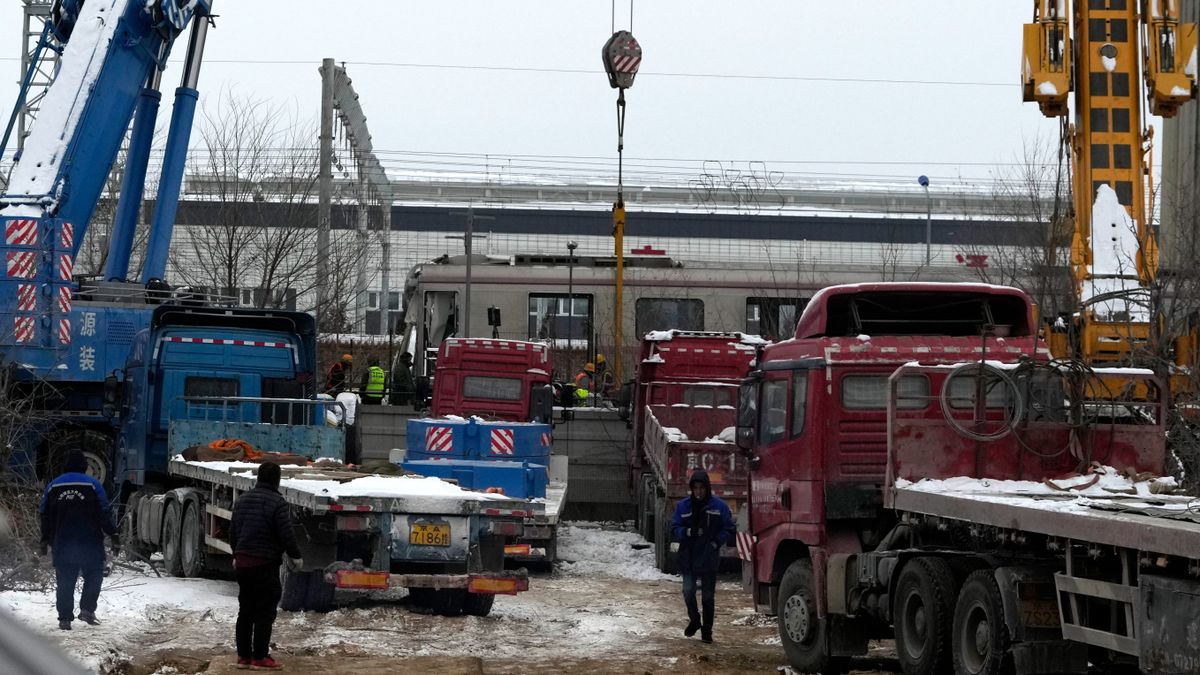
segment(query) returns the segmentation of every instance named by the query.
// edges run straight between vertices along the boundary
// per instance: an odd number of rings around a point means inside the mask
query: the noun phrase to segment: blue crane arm
[[[192,0],[182,3],[175,0],[91,0],[81,5],[72,2],[71,25],[58,34],[69,33],[56,79],[49,88],[8,187],[0,201],[9,205],[0,216],[51,217],[73,224],[75,233],[72,253],[78,250],[143,90],[155,69],[162,69],[174,41],[195,15],[207,16],[210,7],[209,0]]]

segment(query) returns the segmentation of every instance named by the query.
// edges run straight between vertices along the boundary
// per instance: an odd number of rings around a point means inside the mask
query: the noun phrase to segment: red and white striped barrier
[[[735,539],[738,558],[749,563],[753,561],[753,550],[756,539],[749,532],[737,531]]]
[[[71,324],[70,319],[64,318],[59,319],[58,335],[60,344],[70,344],[72,338],[71,331]]]
[[[447,427],[429,427],[426,431],[426,451],[431,452],[451,452],[453,449],[453,433],[451,428]]]
[[[33,317],[18,316],[14,318],[14,338],[16,343],[23,343],[32,341],[34,337],[34,333],[35,321]]]
[[[73,248],[74,239],[73,226],[71,223],[64,222],[61,227],[60,236],[60,244],[62,248],[69,250]]]
[[[36,308],[36,285],[32,284],[18,284],[18,296],[17,311],[34,311]]]
[[[6,252],[6,269],[8,277],[28,279],[33,278],[37,259],[37,253],[30,251]]]
[[[8,245],[30,246],[36,244],[38,220],[29,219],[9,220],[6,226],[6,234],[5,243]]]
[[[490,452],[494,455],[503,455],[512,456],[514,448],[514,434],[512,429],[493,429],[490,433]]]

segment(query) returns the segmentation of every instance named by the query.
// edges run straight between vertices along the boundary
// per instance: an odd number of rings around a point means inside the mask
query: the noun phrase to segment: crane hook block
[[[632,87],[636,75],[642,58],[642,50],[639,44],[629,31],[622,30],[614,33],[605,44],[602,50],[602,57],[611,88],[626,89]]]

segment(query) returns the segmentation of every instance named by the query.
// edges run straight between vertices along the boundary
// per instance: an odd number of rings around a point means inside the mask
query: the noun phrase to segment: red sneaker
[[[254,670],[279,670],[283,668],[282,664],[275,660],[270,656],[259,659],[255,659],[250,663],[250,668]]]
[[[235,667],[243,670],[251,668],[252,664],[252,659],[249,658],[239,657]]]

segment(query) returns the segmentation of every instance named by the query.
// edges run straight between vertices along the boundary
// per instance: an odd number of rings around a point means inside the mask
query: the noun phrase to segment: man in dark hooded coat
[[[718,497],[712,494],[710,479],[704,470],[696,468],[689,481],[690,495],[678,502],[672,518],[673,539],[679,542],[677,566],[682,575],[684,599],[690,621],[684,632],[690,638],[699,630],[705,643],[711,643],[715,606],[715,587],[721,547],[733,543],[736,529],[729,507]],[[697,610],[696,597],[697,584],[701,590],[703,615]]]

